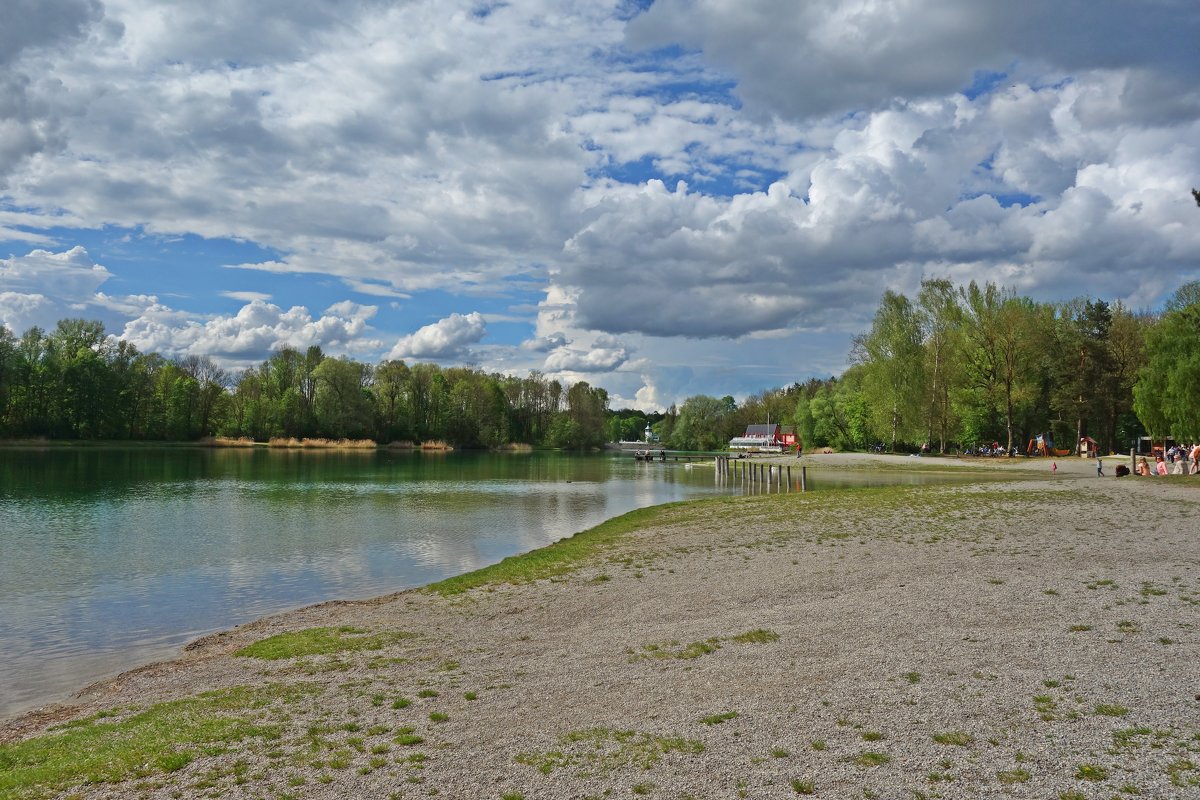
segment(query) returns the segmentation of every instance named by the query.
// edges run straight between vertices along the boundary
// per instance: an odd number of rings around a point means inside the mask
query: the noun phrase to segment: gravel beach
[[[723,498],[665,507],[566,573],[529,583],[487,585],[452,595],[416,590],[363,602],[330,602],[257,621],[195,642],[175,661],[151,665],[82,691],[74,705],[40,710],[0,728],[0,797],[178,797],[749,798],[1026,798],[1200,798],[1200,478],[1097,478],[1094,461],[1075,459],[994,461],[835,455],[804,456],[809,469],[955,468],[971,483]],[[170,749],[124,771],[92,769],[93,782],[46,777],[34,788],[15,788],[34,744],[73,735],[72,747],[102,749],[158,712],[176,739]],[[334,647],[324,652],[272,659],[239,650],[270,636],[324,628]],[[228,718],[246,724],[238,733],[187,733],[197,718]]]

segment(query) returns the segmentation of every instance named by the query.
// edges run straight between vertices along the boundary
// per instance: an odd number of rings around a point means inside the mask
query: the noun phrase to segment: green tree
[[[18,343],[13,333],[4,325],[0,325],[0,436],[8,437],[15,434],[12,406],[14,399],[14,391],[19,372]]]
[[[1107,392],[1103,397],[1104,435],[1103,444],[1108,451],[1115,451],[1143,432],[1133,410],[1134,388],[1141,368],[1145,361],[1144,342],[1145,320],[1138,318],[1118,302],[1114,305],[1108,345],[1108,354],[1112,372],[1109,377]]]
[[[1145,332],[1145,365],[1141,368],[1134,390],[1134,408],[1140,420],[1153,437],[1159,438],[1167,435],[1200,441],[1200,403],[1196,402],[1197,389],[1200,385],[1200,281],[1181,286],[1167,303],[1167,311],[1157,323]]]
[[[229,381],[229,374],[208,356],[188,356],[176,362],[179,369],[195,382],[195,409],[192,430],[195,437],[212,435],[218,426],[220,417],[223,413]]]
[[[925,388],[925,354],[922,345],[921,317],[906,296],[888,290],[884,293],[869,333],[855,339],[855,360],[863,366],[862,389],[875,431],[885,432],[890,438],[890,449],[894,452],[898,438],[912,438],[920,428]]]
[[[567,408],[564,413],[575,423],[575,434],[578,440],[574,447],[587,448],[600,446],[604,443],[605,433],[605,423],[608,407],[608,398],[606,390],[598,387],[593,387],[584,380],[570,386],[567,391]]]
[[[364,438],[370,435],[373,425],[372,399],[369,393],[372,370],[370,366],[341,356],[341,358],[324,358],[312,373],[316,383],[315,402],[318,430],[324,435],[334,438]]]
[[[103,430],[104,412],[113,405],[115,400],[114,383],[106,359],[108,345],[102,322],[72,318],[59,321],[47,344],[48,362],[57,397],[57,415],[50,424],[54,435],[85,438],[97,438]]]
[[[831,446],[841,449],[863,449],[868,445],[869,429],[867,406],[862,390],[863,370],[862,365],[854,365],[847,369],[840,378],[816,390],[809,405],[813,420],[813,447]]]
[[[1106,302],[1080,298],[1059,306],[1054,319],[1050,369],[1052,385],[1049,394],[1050,409],[1073,423],[1074,444],[1090,433],[1088,421],[1103,415],[1102,397],[1112,389],[1109,385],[1112,367],[1108,345],[1112,321],[1111,310]]]
[[[1032,402],[1041,383],[1041,355],[1045,347],[1048,318],[1046,311],[1027,298],[1021,298],[990,283],[981,288],[974,281],[959,292],[963,305],[963,354],[965,395],[960,393],[961,409],[967,419],[965,426],[969,436],[984,436],[992,426],[986,421],[997,414],[1002,422],[1007,447],[1011,449],[1016,438],[1015,421],[1023,406]]]
[[[926,441],[932,446],[936,434],[939,452],[946,452],[948,439],[956,423],[951,398],[961,381],[961,368],[959,356],[961,346],[959,332],[962,322],[962,311],[957,301],[953,285],[948,279],[930,279],[922,281],[918,301],[919,316],[924,344]]]
[[[713,450],[726,447],[730,437],[726,435],[725,419],[731,413],[729,402],[714,397],[703,395],[696,395],[685,400],[678,410],[678,417],[674,426],[670,443],[673,448],[687,450]]]
[[[403,360],[387,360],[376,366],[374,380],[374,396],[377,438],[383,442],[404,441],[412,441],[415,435],[413,429],[407,393],[410,381],[410,370]]]

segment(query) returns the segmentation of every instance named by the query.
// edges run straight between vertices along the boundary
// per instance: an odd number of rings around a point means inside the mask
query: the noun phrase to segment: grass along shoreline
[[[1037,478],[1004,484],[841,490],[802,494],[714,498],[632,512],[553,545],[429,587],[365,603],[329,603],[259,621],[205,640],[179,662],[147,668],[89,692],[65,727],[0,747],[0,797],[36,797],[69,790],[85,797],[233,795],[331,797],[358,792],[383,796],[520,797],[628,795],[715,797],[882,796],[970,797],[1004,788],[1015,796],[1072,798],[1134,787],[1145,796],[1176,796],[1198,785],[1197,705],[1185,688],[1197,682],[1195,626],[1200,595],[1195,536],[1157,520],[1198,509],[1193,484]],[[1127,529],[1097,529],[1084,520],[1097,514],[1133,518]],[[80,752],[105,752],[106,763],[132,765],[111,773],[77,757]],[[245,653],[263,641],[282,646],[270,660]],[[150,729],[160,749],[144,749]],[[34,771],[53,760],[57,773]]]

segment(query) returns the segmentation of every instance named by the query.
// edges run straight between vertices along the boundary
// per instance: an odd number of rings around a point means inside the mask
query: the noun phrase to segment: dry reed
[[[373,449],[377,447],[376,441],[369,439],[334,439],[316,438],[274,437],[269,440],[268,446],[274,448],[325,449],[350,449],[354,450]]]
[[[219,437],[202,437],[198,442],[199,446],[228,448],[231,447],[252,447],[256,446],[255,440],[249,437],[242,437],[234,438],[217,436]]]

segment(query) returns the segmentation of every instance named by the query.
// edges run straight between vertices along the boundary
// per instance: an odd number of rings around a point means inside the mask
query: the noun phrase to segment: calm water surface
[[[153,659],[170,657],[190,639],[274,612],[332,598],[363,598],[415,586],[474,569],[557,540],[629,510],[714,492],[712,469],[685,470],[681,464],[638,464],[628,457],[543,454],[460,454],[301,452],[184,449],[70,450],[0,450],[0,717],[63,697],[91,681]]]
[[[0,718],[68,695],[85,684],[151,660],[171,657],[190,639],[274,612],[333,598],[363,598],[412,587],[471,570],[544,545],[632,509],[718,492],[742,491],[742,486],[716,487],[712,468],[638,463],[626,455],[362,453],[174,449],[0,450]],[[927,479],[895,473],[871,476],[810,478],[810,487],[846,482],[893,483]]]

